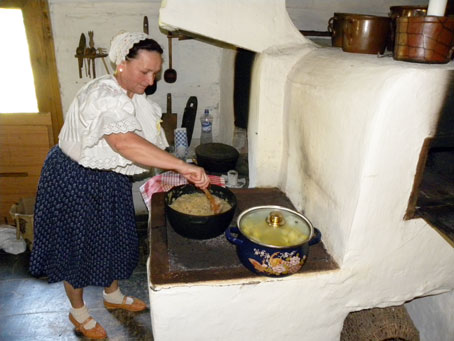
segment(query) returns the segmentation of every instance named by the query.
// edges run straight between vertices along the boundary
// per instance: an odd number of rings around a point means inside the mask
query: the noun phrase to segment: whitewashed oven
[[[405,219],[424,140],[434,134],[453,69],[452,63],[444,65],[412,64],[369,55],[349,54],[334,48],[322,48],[309,41],[294,27],[286,11],[285,0],[228,0],[166,0],[160,12],[160,25],[167,29],[184,31],[254,51],[257,55],[253,71],[248,136],[250,187],[279,187],[304,214],[322,231],[324,244],[341,269],[329,272],[301,274],[279,279],[265,278],[253,281],[225,281],[164,287],[149,284],[152,325],[155,340],[338,340],[347,313],[367,308],[399,305],[418,297],[446,293],[444,299],[453,304],[454,273],[451,269],[454,261],[454,249],[422,219]]]

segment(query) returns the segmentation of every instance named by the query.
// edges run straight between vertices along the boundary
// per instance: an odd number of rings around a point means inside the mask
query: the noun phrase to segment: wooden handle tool
[[[216,203],[215,199],[209,191],[208,189],[203,189],[203,191],[207,197],[210,202],[211,207],[214,213],[217,214],[220,212],[220,208],[218,204]]]

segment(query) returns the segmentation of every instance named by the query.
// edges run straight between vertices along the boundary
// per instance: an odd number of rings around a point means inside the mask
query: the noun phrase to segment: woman
[[[114,76],[107,75],[91,81],[80,90],[71,105],[59,136],[59,145],[50,150],[43,167],[39,184],[34,217],[35,239],[30,261],[30,272],[36,276],[47,276],[49,283],[62,281],[71,306],[69,318],[79,332],[90,338],[106,338],[106,331],[90,315],[83,301],[83,288],[90,285],[104,287],[103,297],[105,307],[109,309],[119,308],[131,311],[140,311],[146,309],[145,303],[137,298],[124,296],[118,285],[118,280],[129,278],[138,262],[138,242],[132,197],[132,184],[129,176],[147,171],[151,167],[174,170],[199,187],[206,188],[210,181],[202,168],[188,164],[162,150],[168,145],[160,125],[161,112],[158,106],[148,101],[144,93],[146,87],[152,85],[162,66],[162,47],[144,33],[126,33],[118,34],[112,41],[108,57],[117,65]]]

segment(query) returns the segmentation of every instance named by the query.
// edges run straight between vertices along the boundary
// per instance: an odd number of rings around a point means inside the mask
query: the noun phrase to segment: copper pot
[[[416,17],[425,16],[427,12],[427,6],[391,6],[389,16],[391,19],[391,27],[390,36],[388,41],[387,48],[390,52],[394,50],[395,33],[396,27],[396,22],[397,18],[402,17]]]
[[[342,47],[342,40],[343,32],[342,28],[345,18],[351,15],[355,15],[356,14],[348,13],[334,13],[332,17],[329,19],[328,24],[328,28],[327,28],[331,35],[331,40],[333,48],[334,47]]]
[[[396,20],[396,37],[393,57],[397,60],[425,63],[436,63],[440,64],[449,62],[451,58],[454,46],[454,17],[425,16],[423,17],[401,17]]]
[[[342,28],[343,31],[342,46],[343,51],[347,52],[369,54],[384,53],[389,35],[390,29],[390,18],[377,16],[356,14],[358,15],[348,15],[344,20]]]
[[[408,17],[421,16],[425,16],[427,12],[427,6],[391,6],[389,16],[393,19],[395,19],[399,17]]]

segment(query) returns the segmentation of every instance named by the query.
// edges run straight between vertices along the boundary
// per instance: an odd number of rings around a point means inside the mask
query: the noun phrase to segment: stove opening
[[[233,109],[234,109],[234,126],[233,146],[242,154],[247,154],[247,129],[248,125],[251,81],[252,70],[255,53],[246,49],[238,48],[236,52],[234,71]]]
[[[454,85],[452,79],[448,90],[446,100],[440,115],[435,136],[425,140],[422,147],[419,162],[411,196],[405,217],[405,219],[422,218],[439,231],[452,246],[454,246],[454,94],[453,96]]]

